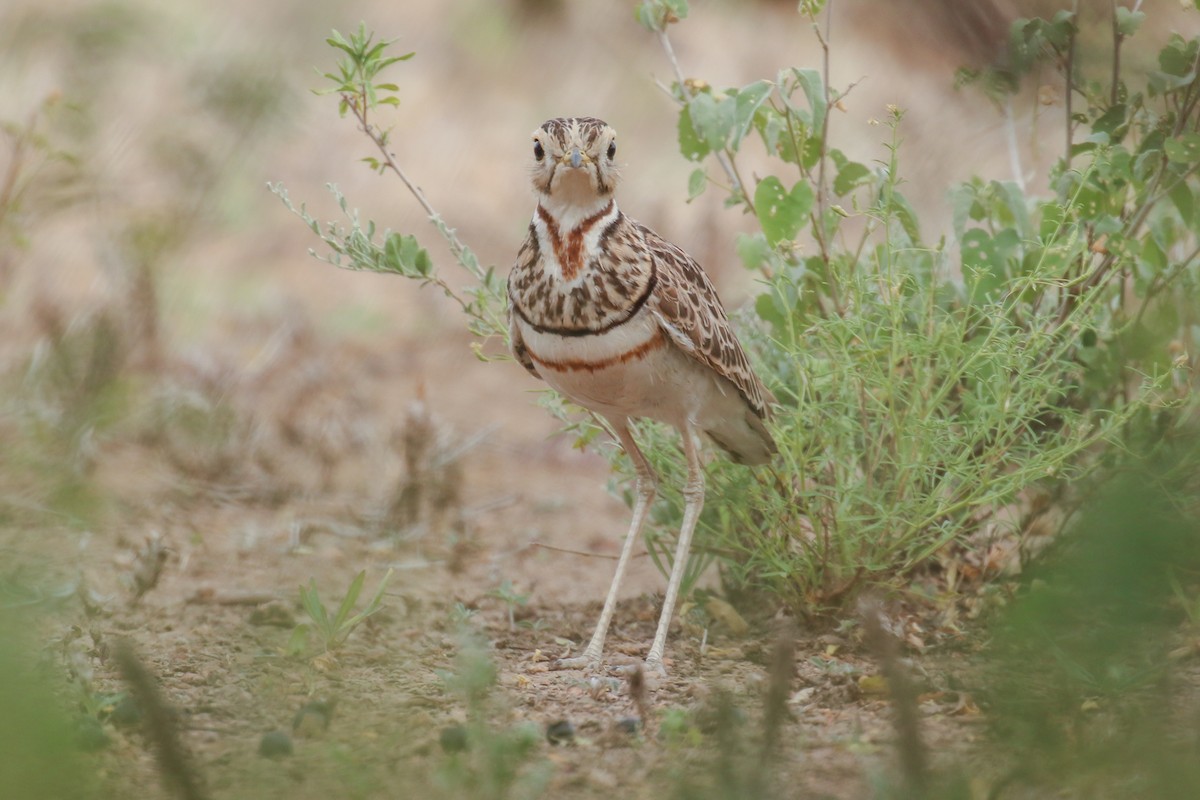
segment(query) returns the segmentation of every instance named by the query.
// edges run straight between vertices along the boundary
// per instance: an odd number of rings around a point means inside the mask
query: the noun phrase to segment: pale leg
[[[679,590],[686,567],[693,533],[703,506],[705,489],[703,467],[700,457],[700,446],[696,432],[689,420],[682,432],[684,450],[688,466],[688,479],[683,491],[685,502],[684,514],[671,573],[656,634],[646,661],[646,667],[659,674],[666,674],[662,664],[667,636]]]
[[[562,669],[595,668],[600,665],[605,637],[615,609],[620,584],[632,551],[634,542],[640,537],[641,531],[656,494],[657,478],[637,445],[628,428],[628,419],[609,420],[624,450],[631,460],[637,476],[635,489],[636,495],[632,519],[603,608],[601,615],[589,644],[581,657],[557,660],[555,666]]]

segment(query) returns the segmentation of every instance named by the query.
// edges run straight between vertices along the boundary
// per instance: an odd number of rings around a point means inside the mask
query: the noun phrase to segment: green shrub
[[[765,589],[798,614],[835,611],[865,586],[901,582],[951,543],[968,548],[985,526],[1015,525],[1014,511],[1043,485],[1069,484],[1103,464],[1125,430],[1153,420],[1162,434],[1196,375],[1187,357],[1200,343],[1194,300],[1198,283],[1196,194],[1200,164],[1200,83],[1195,66],[1200,39],[1171,38],[1143,90],[1084,80],[1068,55],[1076,32],[1073,14],[1015,24],[1008,72],[982,76],[993,93],[1017,91],[1022,73],[1043,59],[1056,59],[1085,103],[1068,108],[1071,145],[1053,172],[1053,196],[1030,197],[1017,182],[973,180],[953,190],[955,240],[929,245],[901,188],[899,147],[902,110],[888,109],[886,158],[873,165],[854,162],[828,142],[829,111],[841,97],[821,71],[790,68],[739,89],[717,90],[702,81],[685,81],[670,47],[667,28],[688,14],[684,0],[649,0],[638,9],[637,20],[659,36],[675,69],[680,153],[698,164],[687,184],[692,198],[715,184],[727,193],[726,205],[754,215],[762,230],[737,242],[738,253],[764,286],[752,310],[736,320],[766,382],[780,400],[773,426],[781,453],[770,469],[753,471],[714,461],[691,576],[718,557],[731,590]],[[479,286],[463,297],[450,290],[412,236],[385,232],[380,241],[338,195],[348,223],[320,224],[301,207],[297,212],[332,251],[328,259],[340,266],[396,272],[441,287],[469,313],[475,334],[504,337],[502,288],[492,269],[484,270],[420,193],[412,190]],[[386,148],[388,135],[367,118],[377,104],[396,103],[393,84],[375,84],[385,47],[362,29],[348,40],[335,33],[329,42],[344,54],[332,87],[384,155],[371,166],[409,180]],[[671,432],[648,422],[639,431],[648,456],[666,479],[647,542],[665,571],[682,511],[683,461]],[[763,147],[779,169],[748,186],[737,159],[751,145]],[[587,445],[596,441],[598,427],[550,396],[547,403]],[[820,26],[824,2],[802,3],[827,54],[830,42]],[[606,448],[626,486],[630,466],[616,448]],[[1137,30],[1137,19],[1122,18],[1113,47]],[[722,172],[714,179],[702,164],[710,156]]]

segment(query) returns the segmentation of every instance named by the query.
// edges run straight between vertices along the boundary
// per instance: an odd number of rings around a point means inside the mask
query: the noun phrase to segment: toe
[[[585,670],[596,671],[600,668],[600,663],[598,659],[593,659],[586,655],[575,657],[558,659],[551,664],[553,670]]]
[[[666,678],[668,674],[662,662],[657,660],[647,660],[644,665],[646,673],[658,678]]]

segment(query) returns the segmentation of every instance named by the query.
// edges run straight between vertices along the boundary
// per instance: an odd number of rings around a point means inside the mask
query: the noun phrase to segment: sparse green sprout
[[[511,580],[505,579],[499,586],[489,592],[489,596],[497,598],[504,604],[507,615],[509,631],[516,628],[514,614],[516,608],[525,606],[530,599],[530,595],[520,593],[516,591]]]
[[[456,626],[460,626],[472,619],[478,614],[477,610],[468,607],[459,600],[450,611],[450,619]]]
[[[354,609],[365,583],[366,571],[361,571],[352,581],[336,612],[331,615],[319,595],[315,579],[310,579],[308,586],[300,586],[300,603],[310,621],[299,624],[294,630],[288,646],[288,653],[296,654],[303,651],[311,633],[316,632],[324,652],[340,648],[352,632],[369,617],[381,610],[384,593],[393,570],[389,569],[380,581],[372,598],[363,610],[355,613]]]
[[[679,22],[688,16],[689,8],[688,0],[645,0],[635,10],[635,17],[640,24],[649,31],[656,33],[662,33],[671,24]]]
[[[280,182],[266,186],[321,239],[328,252],[309,251],[313,256],[344,269],[398,274],[435,286],[458,305],[467,317],[470,332],[483,339],[497,338],[508,341],[505,283],[493,267],[484,267],[472,250],[465,245],[404,171],[390,147],[389,129],[378,126],[370,112],[382,105],[399,106],[397,83],[376,83],[379,73],[387,67],[411,58],[414,53],[391,57],[385,53],[394,40],[375,40],[362,24],[348,39],[335,30],[326,42],[346,55],[337,62],[337,71],[322,74],[330,85],[313,91],[318,94],[339,94],[339,114],[353,116],[379,152],[363,160],[380,175],[389,171],[399,178],[428,215],[428,219],[447,244],[457,263],[475,282],[463,288],[454,287],[439,274],[428,253],[411,234],[398,234],[385,229],[379,237],[374,220],[360,223],[358,210],[349,208],[345,198],[334,185],[328,185],[346,221],[321,222],[312,216],[303,202],[298,208],[291,203],[286,189]]]
[[[526,721],[503,728],[491,721],[500,716],[502,696],[495,691],[499,672],[484,642],[475,635],[463,632],[452,669],[437,671],[447,690],[465,704],[468,720],[462,731],[454,731],[452,745],[447,747],[443,738],[444,760],[437,769],[436,780],[447,796],[470,798],[527,798],[540,797],[554,771],[551,762],[537,756],[537,747],[542,737],[537,723]]]
[[[324,73],[323,77],[334,85],[313,92],[320,95],[336,93],[340,95],[339,114],[343,116],[352,111],[358,116],[366,117],[368,111],[380,105],[399,106],[400,100],[395,94],[400,88],[394,83],[377,83],[376,78],[383,69],[395,63],[411,59],[415,52],[397,56],[385,55],[386,50],[396,40],[384,39],[376,42],[374,33],[368,31],[361,21],[358,30],[350,35],[348,39],[335,29],[325,41],[329,45],[345,53],[345,57],[336,62],[337,72]]]

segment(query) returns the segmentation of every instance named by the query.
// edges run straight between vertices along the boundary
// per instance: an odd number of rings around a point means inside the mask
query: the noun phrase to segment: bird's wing
[[[532,227],[518,253],[517,259],[508,282],[508,319],[510,339],[509,345],[513,357],[529,372],[535,377],[541,378],[526,347],[517,322],[517,315],[514,311],[515,298],[513,294],[515,282],[513,277],[523,271],[535,268],[539,253],[536,237]]]
[[[632,223],[636,228],[654,268],[657,284],[648,304],[660,326],[680,349],[733,384],[755,414],[762,419],[770,418],[770,405],[776,401],[752,369],[748,358],[733,331],[713,285],[698,263],[678,247],[664,240],[652,231],[638,223]]]

